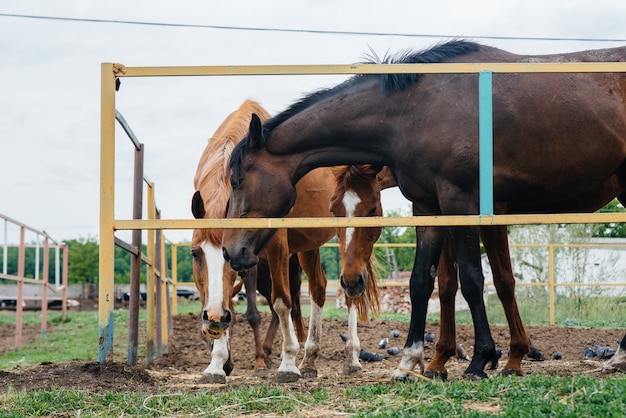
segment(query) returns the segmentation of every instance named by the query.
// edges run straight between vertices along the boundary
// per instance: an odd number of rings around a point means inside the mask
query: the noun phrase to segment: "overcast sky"
[[[409,1],[332,0],[280,1],[187,1],[2,0],[0,8],[0,213],[50,234],[56,240],[98,237],[99,229],[100,62],[115,62],[130,66],[296,64],[347,64],[361,61],[370,48],[379,55],[406,49],[424,49],[442,40],[461,36],[518,53],[538,54],[610,47],[626,44],[626,2],[622,0],[571,1]],[[207,140],[227,114],[249,97],[260,102],[274,115],[307,92],[336,84],[347,76],[269,76],[263,77],[123,78],[116,105],[146,148],[145,174],[155,183],[157,203],[165,219],[191,218],[190,207],[196,165]],[[131,200],[133,147],[119,128],[116,143],[116,218],[131,219]],[[371,33],[367,34],[329,34],[89,22],[15,17],[21,15],[229,27]],[[384,209],[408,212],[409,205],[396,190],[384,193]],[[176,242],[190,239],[190,231],[167,231],[166,236]],[[615,39],[619,41],[515,40],[525,38]],[[378,33],[431,36],[384,36],[371,34]]]

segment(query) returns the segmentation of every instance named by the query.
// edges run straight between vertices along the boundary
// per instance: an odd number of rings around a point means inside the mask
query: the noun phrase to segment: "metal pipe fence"
[[[481,187],[481,210],[479,215],[395,217],[347,218],[217,219],[154,219],[138,220],[116,219],[114,213],[115,184],[114,179],[115,141],[115,97],[117,78],[126,77],[217,76],[260,75],[356,74],[429,73],[471,73],[480,74],[480,122],[490,121],[490,115],[484,113],[486,109],[491,110],[491,100],[484,97],[490,88],[491,73],[532,73],[595,72],[626,72],[626,63],[587,63],[465,63],[443,64],[373,64],[229,66],[157,67],[127,67],[121,64],[107,63],[101,64],[100,218],[100,300],[108,302],[99,304],[99,361],[104,362],[112,359],[114,270],[113,265],[114,231],[119,230],[146,230],[150,231],[173,229],[222,228],[356,227],[369,226],[454,226],[589,223],[626,222],[626,213],[495,215],[489,205],[493,190]],[[491,129],[481,129],[480,148],[490,149],[491,145],[484,142],[489,140]],[[483,166],[481,158],[480,176],[482,184],[489,184],[491,168]]]

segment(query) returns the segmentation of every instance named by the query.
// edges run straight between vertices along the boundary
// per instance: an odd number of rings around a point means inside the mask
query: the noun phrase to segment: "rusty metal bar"
[[[23,320],[23,306],[22,302],[24,297],[23,287],[24,283],[23,279],[18,279],[17,288],[16,322],[16,350],[20,350],[22,346],[21,344]],[[26,226],[20,224],[20,245],[18,253],[18,274],[19,278],[23,278],[25,273],[25,232]]]
[[[129,313],[128,360],[128,365],[136,365],[138,361],[139,319],[140,297],[141,266],[142,244],[142,230],[134,230],[132,233],[132,247],[136,252],[131,257],[130,286]],[[134,166],[133,205],[133,219],[141,219],[143,208],[143,176],[144,154],[144,145],[141,143],[135,153]]]
[[[146,351],[146,359],[148,364],[152,363],[155,358],[155,283],[156,269],[154,261],[155,257],[155,230],[148,230],[147,235],[147,251],[148,257],[151,261],[147,268],[147,282],[146,291],[147,293],[146,308],[147,319],[146,324],[147,328]],[[149,183],[147,191],[147,218],[153,220],[155,216],[154,187],[154,183]]]
[[[48,300],[49,273],[49,242],[47,236],[44,239],[44,265],[42,289],[41,322],[41,334],[45,334],[47,331],[47,322]]]

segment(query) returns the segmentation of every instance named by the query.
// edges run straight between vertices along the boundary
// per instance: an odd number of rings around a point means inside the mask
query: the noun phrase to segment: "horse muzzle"
[[[218,339],[222,337],[226,332],[232,321],[232,315],[229,311],[225,311],[223,315],[217,320],[211,319],[207,311],[208,310],[204,310],[202,316],[202,330],[203,334],[209,337],[214,339]]]
[[[367,278],[367,273],[360,273],[353,276],[344,275],[342,274],[340,278],[340,283],[343,289],[345,290],[346,296],[354,298],[355,297],[359,297],[363,295],[365,291],[368,277]]]
[[[223,247],[222,250],[225,261],[228,262],[231,268],[236,271],[244,271],[249,269],[255,266],[259,261],[259,257],[251,252],[249,247],[242,247],[239,249],[231,252],[225,247]]]

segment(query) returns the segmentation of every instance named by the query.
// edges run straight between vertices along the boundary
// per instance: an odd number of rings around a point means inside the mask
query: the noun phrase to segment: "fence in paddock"
[[[66,321],[67,307],[68,263],[68,246],[64,243],[60,243],[52,239],[45,231],[41,231],[9,217],[0,214],[3,223],[2,268],[0,272],[0,278],[16,282],[17,291],[15,295],[0,295],[0,302],[6,308],[15,309],[16,314],[15,343],[16,350],[20,350],[22,346],[23,311],[29,301],[33,307],[38,307],[41,311],[41,333],[45,334],[47,330],[47,314],[50,303],[61,302],[62,321]],[[28,277],[26,270],[26,250],[34,251],[34,272]],[[25,296],[24,285],[40,287],[40,294],[35,296]],[[17,249],[16,262],[13,269],[9,269],[9,262],[14,254],[9,254],[9,249]],[[50,283],[50,265],[55,267],[54,274],[54,284]],[[49,296],[49,290],[60,296]],[[55,253],[51,260],[50,253],[53,249]],[[17,240],[10,243],[9,236]],[[32,242],[27,244],[27,234],[29,235],[28,239]]]
[[[113,332],[114,250],[116,230],[145,230],[149,231],[173,229],[191,230],[198,228],[270,228],[315,227],[406,226],[454,226],[532,224],[603,223],[626,221],[626,213],[495,215],[493,209],[492,136],[492,73],[503,73],[622,72],[626,72],[626,63],[478,63],[307,65],[217,66],[159,67],[126,67],[121,64],[101,63],[100,233],[99,332],[99,362],[112,360]],[[480,205],[480,215],[350,218],[214,219],[159,219],[155,217],[146,219],[116,219],[114,211],[115,183],[114,165],[115,155],[116,84],[121,77],[240,76],[334,74],[388,74],[392,73],[479,73],[479,93]]]
[[[146,255],[142,251],[142,230],[133,230],[130,244],[114,236],[114,244],[131,253],[128,340],[128,364],[137,365],[139,340],[139,309],[141,304],[140,279],[142,262],[147,266],[146,302],[146,359],[149,363],[167,353],[168,338],[173,329],[172,315],[176,313],[177,293],[176,279],[168,278],[168,270],[165,237],[162,229],[147,230],[146,247]],[[155,184],[144,175],[144,144],[140,143],[133,131],[120,112],[115,111],[115,117],[134,146],[133,202],[132,207],[133,219],[141,219],[143,215],[143,185],[147,184],[147,219],[159,219],[161,215],[155,200]],[[113,292],[102,293],[102,280],[100,280],[99,303],[100,324],[109,323],[105,328],[100,328],[99,358],[103,361],[112,356],[113,326],[112,311],[104,311],[101,306],[111,307],[114,302]],[[114,262],[113,254],[104,255],[100,252],[100,265]],[[176,264],[176,255],[172,254],[172,262]],[[109,315],[107,319],[102,318],[103,314]]]

